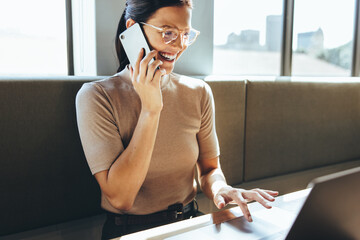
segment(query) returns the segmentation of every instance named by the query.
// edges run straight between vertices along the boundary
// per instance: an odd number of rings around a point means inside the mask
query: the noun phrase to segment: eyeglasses
[[[179,35],[182,35],[182,41],[183,39],[185,46],[189,46],[194,43],[200,32],[196,30],[191,28],[189,31],[181,31],[176,28],[173,28],[169,27],[163,28],[157,27],[147,23],[141,22],[139,23],[151,27],[161,32],[162,36],[163,39],[165,44],[169,44],[177,39]]]

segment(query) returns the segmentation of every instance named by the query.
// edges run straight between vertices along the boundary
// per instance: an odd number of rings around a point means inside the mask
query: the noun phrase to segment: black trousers
[[[121,224],[120,225],[115,221],[116,216],[125,216],[107,212],[107,217],[102,230],[102,240],[105,240],[119,237],[132,233],[156,227],[174,222],[176,222],[172,219],[170,219],[162,221],[161,222],[157,221],[153,223],[139,224],[132,224],[134,223],[128,224],[129,223]],[[196,206],[190,211],[188,212],[183,214],[181,220],[183,220],[198,216],[203,215],[203,213],[199,212]],[[193,202],[191,203],[195,205]]]

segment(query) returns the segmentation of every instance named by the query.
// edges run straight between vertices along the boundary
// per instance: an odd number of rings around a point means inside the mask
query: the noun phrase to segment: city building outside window
[[[282,25],[283,19],[283,0],[255,0],[251,1],[241,0],[214,0],[214,45],[213,74],[218,75],[265,75],[280,76],[281,60],[280,60],[283,29]],[[294,0],[294,12],[292,45],[292,76],[350,76],[352,63],[355,8],[355,0],[336,0],[332,1],[322,0]]]
[[[280,75],[280,56],[282,33],[282,16],[283,0],[254,0],[250,1],[244,0],[214,0],[214,46],[213,69],[213,74],[218,75]]]
[[[292,75],[297,76],[351,76],[351,66],[353,47],[354,16],[355,0],[335,0],[331,1],[323,0],[295,0],[294,11],[293,49],[292,60]]]

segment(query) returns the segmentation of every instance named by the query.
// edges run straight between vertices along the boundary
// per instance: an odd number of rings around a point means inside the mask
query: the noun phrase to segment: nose
[[[184,49],[185,45],[185,42],[183,34],[184,33],[180,33],[178,37],[177,37],[173,43],[173,45],[180,49],[180,50]]]

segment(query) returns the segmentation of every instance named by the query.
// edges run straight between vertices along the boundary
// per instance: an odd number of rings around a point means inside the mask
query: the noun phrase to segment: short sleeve
[[[201,100],[201,122],[200,129],[197,135],[197,138],[199,146],[199,160],[210,159],[219,156],[220,152],[218,140],[216,132],[215,121],[215,107],[213,95],[210,87],[206,82],[203,90],[203,94]]]
[[[112,164],[114,162],[124,149],[120,134],[115,120],[112,106],[104,90],[95,83],[85,83],[78,92],[76,98],[76,108],[77,122],[81,141],[86,158],[92,174],[105,170],[108,170]]]

